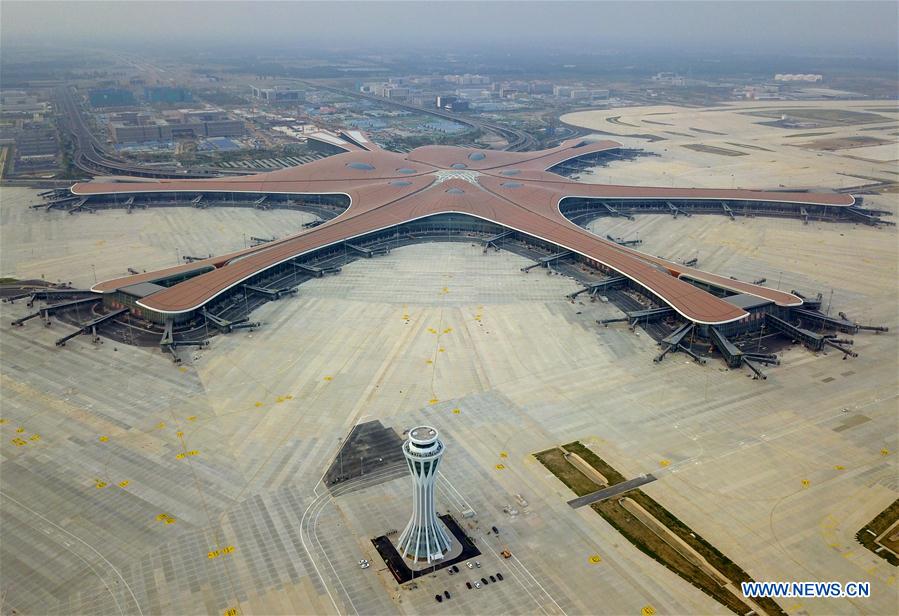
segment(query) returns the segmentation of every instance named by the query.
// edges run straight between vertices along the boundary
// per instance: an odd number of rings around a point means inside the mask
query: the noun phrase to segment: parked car
[[[492,526],[491,528],[494,533],[494,534],[498,534],[499,532],[498,528],[496,526]]]
[[[496,576],[499,581],[503,581],[503,579],[504,579],[502,574],[498,572],[496,575]]]
[[[474,584],[475,588],[477,589],[481,588],[481,583],[477,581]]]
[[[473,568],[473,564],[471,562],[467,562],[466,565],[469,569],[471,569]]]
[[[497,579],[492,575],[489,576],[491,582],[496,583]]]
[[[468,582],[467,580],[466,585],[468,589],[472,589],[472,584],[469,580]]]
[[[488,585],[488,583],[487,579],[482,577],[481,580],[482,584],[484,585]]]
[[[435,600],[439,603],[443,602],[443,598],[440,594],[436,594],[438,595],[435,595]]]
[[[449,591],[445,589],[444,593],[444,597],[448,600],[451,598],[451,595]]]
[[[475,561],[475,565],[478,569],[479,568],[481,567],[481,563],[479,561]]]
[[[459,570],[458,566],[454,565],[453,564],[452,569],[454,572],[455,573],[459,573],[460,570]]]

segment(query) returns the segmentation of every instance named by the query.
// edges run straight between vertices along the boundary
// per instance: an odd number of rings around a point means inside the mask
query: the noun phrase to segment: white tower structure
[[[418,561],[430,562],[442,559],[451,547],[452,539],[436,515],[434,496],[434,489],[438,464],[445,451],[443,442],[439,440],[437,430],[428,426],[418,426],[408,432],[408,439],[403,445],[403,451],[411,472],[413,488],[413,511],[411,519],[399,538],[398,550],[402,556]]]

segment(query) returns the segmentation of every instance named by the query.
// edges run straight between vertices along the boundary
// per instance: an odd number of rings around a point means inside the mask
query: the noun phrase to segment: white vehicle
[[[481,583],[477,581],[474,584],[475,588],[477,589],[481,588]]]
[[[466,565],[469,569],[473,569],[473,566],[471,562],[467,562]]]
[[[481,563],[479,561],[475,561],[475,565],[477,568],[481,568]]]

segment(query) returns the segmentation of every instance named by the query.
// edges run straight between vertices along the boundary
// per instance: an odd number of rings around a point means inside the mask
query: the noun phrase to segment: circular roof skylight
[[[507,188],[513,189],[514,188],[519,188],[523,186],[523,184],[519,182],[509,181],[501,184],[502,187]]]
[[[468,166],[462,163],[455,163],[450,166],[454,169],[464,169]]]
[[[455,188],[449,188],[446,192],[447,194],[451,194],[456,195],[464,194],[464,190],[457,188],[453,187]]]
[[[354,169],[361,170],[370,171],[376,169],[373,165],[363,162],[352,162],[347,164],[347,167]]]
[[[401,174],[407,174],[405,175],[417,173],[417,170],[410,168],[400,168],[396,171]]]
[[[515,176],[520,175],[521,171],[517,169],[509,169],[501,171],[501,175],[508,176]]]
[[[473,152],[469,154],[468,159],[476,161],[483,160],[486,158],[486,154],[482,152]]]
[[[403,187],[412,185],[412,182],[405,180],[394,180],[389,182],[389,184],[394,186]]]

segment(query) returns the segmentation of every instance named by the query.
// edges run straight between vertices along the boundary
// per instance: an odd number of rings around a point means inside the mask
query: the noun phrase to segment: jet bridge
[[[102,297],[96,296],[83,299],[79,299],[47,305],[35,312],[15,320],[10,325],[20,327],[24,322],[39,316],[46,325],[50,325],[49,317],[57,311],[80,306],[86,306],[101,301]],[[32,302],[27,305],[31,306]]]
[[[726,202],[722,202],[721,204],[725,212],[731,219],[731,220],[735,220],[735,216],[733,211],[730,207]]]
[[[485,252],[492,245],[497,251],[500,248],[497,242],[510,237],[516,232],[513,230],[507,230],[497,234],[489,237],[484,240],[484,248]]]
[[[551,263],[574,255],[571,251],[563,251],[547,256],[538,258],[536,263],[521,268],[522,272],[526,273],[537,267],[548,267]]]
[[[106,322],[114,319],[129,312],[130,308],[122,308],[101,316],[80,325],[78,331],[66,335],[54,342],[56,346],[65,346],[68,341],[82,334],[91,333],[93,341],[97,342],[99,338],[97,334],[97,327]]]
[[[606,238],[610,241],[623,246],[633,246],[642,244],[642,240],[638,239],[629,240],[619,237],[617,238],[607,234]]]
[[[371,258],[377,255],[384,255],[389,254],[389,246],[384,245],[380,246],[368,247],[361,246],[349,243],[345,243],[346,248],[361,254],[366,258]]]
[[[753,371],[757,378],[764,380],[767,378],[755,362],[778,365],[780,361],[774,354],[751,353],[742,351],[732,343],[715,327],[710,327],[709,332],[710,338],[713,344],[722,355],[729,368],[735,369],[745,365]]]
[[[277,289],[271,289],[255,285],[248,284],[244,284],[243,287],[249,291],[258,293],[264,295],[270,299],[277,300],[289,294],[296,294],[298,291],[296,287],[288,287]]]
[[[682,214],[687,217],[691,217],[690,213],[680,208],[671,202],[669,201],[665,201],[674,217],[676,219],[679,214]]]
[[[585,287],[566,296],[569,299],[573,300],[580,294],[587,292],[593,297],[599,292],[626,283],[629,279],[624,276],[617,276],[592,283],[587,284]]]
[[[835,348],[844,354],[844,359],[847,357],[858,357],[856,353],[842,345],[846,342],[838,340],[835,336],[822,335],[800,327],[795,326],[790,323],[771,314],[765,314],[766,323],[770,325],[773,329],[802,344],[811,350],[817,352],[823,351],[825,346],[829,346]]]

